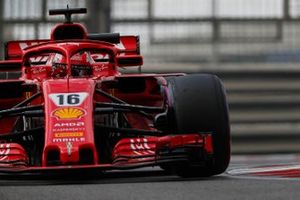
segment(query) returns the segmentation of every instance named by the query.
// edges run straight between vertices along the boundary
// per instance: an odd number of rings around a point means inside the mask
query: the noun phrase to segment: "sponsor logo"
[[[96,53],[98,54],[93,54],[92,57],[94,60],[100,60],[109,59],[109,54],[105,53]]]
[[[59,122],[54,124],[54,127],[52,131],[55,132],[80,132],[85,131],[85,123],[83,122]]]
[[[72,42],[68,42],[68,45],[72,45],[79,46],[79,43]],[[67,44],[64,43],[60,43],[62,44],[56,44],[59,46],[63,46]]]
[[[56,132],[80,132],[85,131],[85,127],[68,127],[66,128],[55,128],[51,131]]]
[[[84,133],[82,132],[62,132],[58,133],[54,133],[54,137],[59,138],[75,137],[82,137]]]
[[[142,155],[152,154],[156,153],[152,150],[151,149],[148,144],[148,140],[145,138],[143,139],[130,139],[130,144],[131,142],[130,146],[133,152],[138,155]]]
[[[29,46],[31,46],[39,44],[39,42],[30,42],[26,43],[19,43],[20,50],[21,48],[22,50],[28,47]]]
[[[71,142],[85,142],[85,138],[84,137],[78,138],[80,137],[74,137],[70,138],[55,138],[52,140],[54,144],[55,143],[59,143],[64,142],[62,143]]]
[[[89,93],[84,92],[80,92],[78,93],[61,93],[49,94],[49,98],[53,101],[56,106],[77,106],[81,105],[86,98],[87,98],[88,94]]]
[[[95,72],[101,72],[108,69],[108,66],[102,65],[98,65],[100,66],[94,66],[93,68]]]
[[[46,72],[46,68],[40,67],[31,67],[31,70],[32,74],[35,74],[33,75],[38,74],[45,72]]]
[[[8,155],[10,152],[10,144],[0,144],[0,161],[5,160],[8,156]]]
[[[34,57],[31,57],[29,58],[30,62],[34,64],[37,63],[44,63],[48,61],[49,57],[50,56],[38,56]]]
[[[67,123],[62,122],[60,123],[55,123],[54,126],[55,128],[62,127],[80,127],[85,125],[85,123],[83,122],[65,122]]]
[[[80,108],[69,107],[67,108],[60,108],[55,110],[52,115],[56,117],[58,120],[75,119],[79,119],[83,116],[85,115],[85,110],[84,110]]]

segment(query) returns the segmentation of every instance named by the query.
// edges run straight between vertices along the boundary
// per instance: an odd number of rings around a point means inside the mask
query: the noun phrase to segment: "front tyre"
[[[184,76],[167,78],[168,84],[168,98],[170,107],[169,112],[169,117],[173,132],[180,134],[203,132],[212,132],[213,144],[213,149],[214,151],[212,159],[206,162],[204,166],[193,166],[193,163],[188,163],[177,165],[175,171],[181,176],[187,177],[204,176],[210,176],[222,173],[225,171],[229,164],[230,158],[230,130],[228,108],[225,92],[223,85],[219,78],[215,75],[203,74],[193,74]]]

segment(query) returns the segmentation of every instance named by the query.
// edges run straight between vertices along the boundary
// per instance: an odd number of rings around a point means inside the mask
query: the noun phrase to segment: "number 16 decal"
[[[84,92],[80,92],[82,93],[61,93],[49,94],[49,98],[53,101],[56,106],[77,106],[81,105],[88,95],[88,93]]]

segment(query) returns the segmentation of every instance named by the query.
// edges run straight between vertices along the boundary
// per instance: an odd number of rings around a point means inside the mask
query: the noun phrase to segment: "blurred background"
[[[48,17],[48,10],[56,8],[66,8],[67,4],[71,7],[88,7],[88,14],[76,17],[75,21],[83,22],[91,33],[102,32],[119,32],[123,34],[129,34],[140,35],[141,51],[145,58],[145,65],[141,72],[151,73],[174,72],[199,73],[213,73],[221,77],[227,90],[232,126],[233,153],[271,153],[300,152],[300,33],[300,0],[294,0],[130,0],[0,0],[0,40],[2,48],[6,41],[20,39],[48,38],[53,25],[64,19],[60,17]],[[3,58],[3,47],[0,53]]]

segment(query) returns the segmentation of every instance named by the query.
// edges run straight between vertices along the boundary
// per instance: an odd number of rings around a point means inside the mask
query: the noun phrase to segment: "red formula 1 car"
[[[62,9],[49,11],[50,14],[64,14],[67,21],[54,27],[49,40],[9,41],[6,46],[6,59],[0,63],[1,78],[0,85],[0,172],[35,172],[58,171],[77,169],[97,169],[102,170],[125,169],[147,166],[159,166],[165,170],[171,170],[181,176],[210,176],[222,173],[226,170],[230,159],[230,133],[228,111],[224,89],[220,80],[215,75],[201,74],[186,75],[182,74],[120,74],[118,67],[140,66],[144,62],[139,53],[139,38],[135,36],[119,36],[119,34],[89,34],[81,24],[71,23],[71,15],[77,13],[85,13],[87,9]]]

